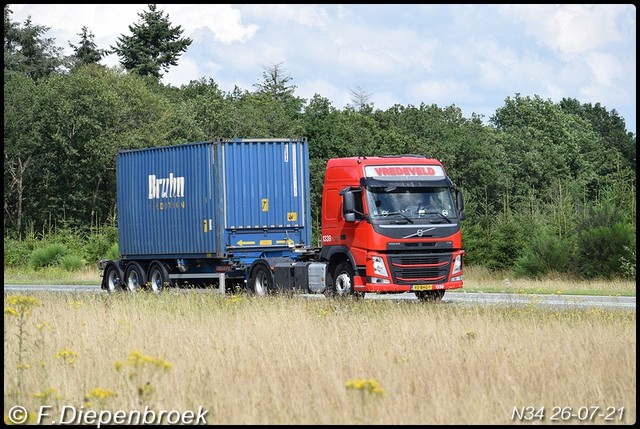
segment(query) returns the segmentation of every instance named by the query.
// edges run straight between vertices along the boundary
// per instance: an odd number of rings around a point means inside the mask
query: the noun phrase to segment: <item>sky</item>
[[[308,100],[317,94],[327,99],[338,109],[355,104],[353,92],[369,95],[369,101],[375,109],[385,110],[396,104],[404,106],[436,105],[441,108],[457,106],[466,119],[479,114],[486,123],[507,98],[535,96],[558,103],[564,98],[573,98],[582,103],[599,104],[611,112],[615,110],[625,121],[628,132],[636,133],[636,7],[632,4],[535,4],[529,5],[483,4],[157,4],[157,9],[164,12],[173,26],[179,26],[193,42],[163,77],[163,83],[178,87],[193,80],[213,79],[222,91],[231,92],[236,87],[253,92],[267,70],[277,65],[291,78],[288,84],[296,86],[295,95]],[[128,27],[141,22],[139,15],[148,10],[147,4],[10,4],[11,20],[22,24],[29,16],[34,24],[48,26],[47,36],[71,55],[70,44],[79,45],[81,28],[86,25],[99,49],[114,47],[118,37],[132,35]],[[118,56],[111,54],[100,62],[110,67],[119,65]]]

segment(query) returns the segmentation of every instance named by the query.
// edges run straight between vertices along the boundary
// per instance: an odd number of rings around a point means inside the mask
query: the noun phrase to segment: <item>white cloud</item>
[[[532,35],[549,48],[564,54],[572,55],[579,54],[604,47],[621,39],[616,20],[624,11],[625,5],[554,4],[540,4],[536,5],[506,5],[498,7],[506,17],[511,16],[524,26],[527,32]]]
[[[309,100],[316,94],[328,99],[331,100],[341,97],[342,90],[334,85],[330,82],[323,79],[304,80],[299,84],[297,84],[297,89],[296,94],[300,97]]]
[[[329,23],[331,19],[325,5],[295,4],[252,4],[240,6],[243,12],[245,12],[246,16],[252,19],[268,20],[281,26],[282,31],[287,31],[287,24],[291,23],[298,24],[308,27],[320,27]]]
[[[452,94],[457,94],[454,98],[459,99],[469,93],[470,89],[467,84],[457,81],[444,78],[439,80],[426,80],[412,84],[407,86],[408,91],[415,100],[420,100],[429,105],[434,103],[439,105],[441,108],[451,104]],[[419,105],[421,101],[414,101],[413,104]]]
[[[608,53],[594,52],[585,56],[585,61],[591,69],[596,84],[609,87],[615,85],[614,82],[623,77],[624,70],[617,58],[613,55]]]
[[[203,28],[207,28],[215,35],[214,40],[226,44],[237,42],[244,43],[251,39],[259,29],[259,25],[251,24],[245,25],[243,22],[241,11],[228,4],[209,4],[205,5],[197,4],[185,4],[181,5],[159,5],[158,9],[164,10],[169,16],[170,22],[174,25],[180,25],[185,32],[184,35],[189,37],[196,30]]]

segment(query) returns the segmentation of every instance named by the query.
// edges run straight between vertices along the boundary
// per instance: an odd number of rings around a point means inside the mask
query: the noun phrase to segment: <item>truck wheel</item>
[[[123,289],[124,273],[122,269],[115,263],[110,263],[106,269],[104,273],[104,281],[105,289],[111,293]]]
[[[274,283],[273,275],[269,269],[264,265],[261,264],[256,266],[252,272],[250,279],[249,288],[255,295],[261,296],[265,296],[273,291]]]
[[[169,275],[167,270],[162,263],[158,262],[153,262],[150,267],[148,272],[148,276],[150,287],[153,292],[159,292],[166,287],[171,286],[170,282]]]
[[[354,287],[354,272],[351,265],[348,261],[344,261],[338,264],[333,274],[333,295],[340,297],[345,297],[350,296],[356,298],[360,298],[364,297],[364,292],[355,292]]]
[[[418,291],[414,292],[417,298],[422,301],[432,301],[430,302],[440,301],[443,297],[445,293],[445,290],[432,290],[430,291]]]
[[[129,291],[134,292],[146,285],[147,281],[146,275],[144,270],[139,263],[135,262],[131,262],[127,265],[125,277],[126,281],[126,287]]]

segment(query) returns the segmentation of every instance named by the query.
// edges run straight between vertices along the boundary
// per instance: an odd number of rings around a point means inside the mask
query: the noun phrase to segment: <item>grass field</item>
[[[170,290],[159,294],[5,294],[4,347],[4,420],[17,404],[30,411],[29,422],[36,422],[43,405],[49,416],[42,421],[60,420],[62,410],[106,411],[151,409],[187,413],[205,409],[208,424],[509,424],[521,421],[549,423],[634,423],[636,419],[636,312],[592,309],[558,310],[529,306],[480,306],[381,300],[349,301],[230,295],[201,291]],[[75,417],[71,411],[63,419]]]

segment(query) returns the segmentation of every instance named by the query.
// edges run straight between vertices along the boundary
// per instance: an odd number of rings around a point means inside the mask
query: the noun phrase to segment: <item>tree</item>
[[[34,160],[42,150],[39,143],[38,122],[38,106],[36,98],[37,84],[24,73],[9,71],[4,76],[4,196],[4,231],[6,235],[9,229],[19,236],[23,228],[24,209],[27,195],[28,178],[33,170]]]
[[[6,4],[4,10],[4,29],[5,33],[4,44],[4,69],[25,73],[34,80],[45,78],[55,71],[64,64],[62,49],[54,45],[54,39],[43,37],[51,28],[33,24],[29,16],[25,21],[23,27],[11,21],[10,15],[12,12]]]
[[[187,47],[191,45],[193,39],[181,37],[183,33],[181,26],[172,27],[168,16],[163,11],[157,10],[155,4],[151,4],[148,11],[138,14],[140,21],[136,24],[128,26],[132,36],[123,35],[119,37],[115,47],[110,47],[120,58],[120,63],[125,69],[143,76],[154,76],[158,79],[162,77],[162,72],[167,72],[170,66],[176,66],[181,53],[186,51]]]
[[[253,85],[258,90],[250,96],[240,98],[244,107],[250,107],[250,110],[258,108],[261,104],[266,110],[262,111],[258,110],[254,110],[255,114],[249,115],[254,119],[261,121],[267,121],[266,126],[260,126],[264,130],[272,129],[277,133],[279,129],[281,135],[285,130],[294,129],[301,120],[303,106],[305,100],[294,95],[295,90],[298,86],[289,84],[292,79],[291,74],[286,72],[281,63],[270,66],[263,66],[262,80]],[[275,102],[275,107],[268,107]],[[276,121],[282,124],[276,126]]]
[[[11,21],[10,14],[13,13],[9,8],[9,4],[4,4],[4,65],[5,69],[16,70],[20,60],[19,49],[20,43],[19,45],[20,30],[18,24]]]
[[[282,67],[282,63],[281,63],[270,66],[263,66],[262,81],[255,84],[254,85],[260,93],[270,94],[274,99],[282,102],[289,98],[293,97],[297,85],[287,85],[292,79],[291,74],[286,74],[286,70]]]
[[[371,108],[370,103],[371,93],[367,93],[363,87],[362,89],[359,85],[354,89],[350,89],[351,99],[354,104],[356,111],[362,111],[367,107]]]
[[[94,41],[94,34],[90,32],[86,26],[82,26],[82,32],[77,34],[81,37],[80,44],[77,46],[69,43],[70,47],[74,50],[74,54],[72,58],[75,68],[81,65],[98,63],[110,51],[103,49],[98,49]]]
[[[590,103],[581,104],[578,100],[564,98],[559,104],[562,110],[569,113],[573,113],[589,121],[592,125],[593,129],[597,131],[604,147],[611,148],[619,151],[625,159],[625,166],[630,168],[636,171],[636,139],[634,134],[627,131],[624,119],[619,116],[615,109],[610,112],[603,106],[598,103],[594,105]]]

